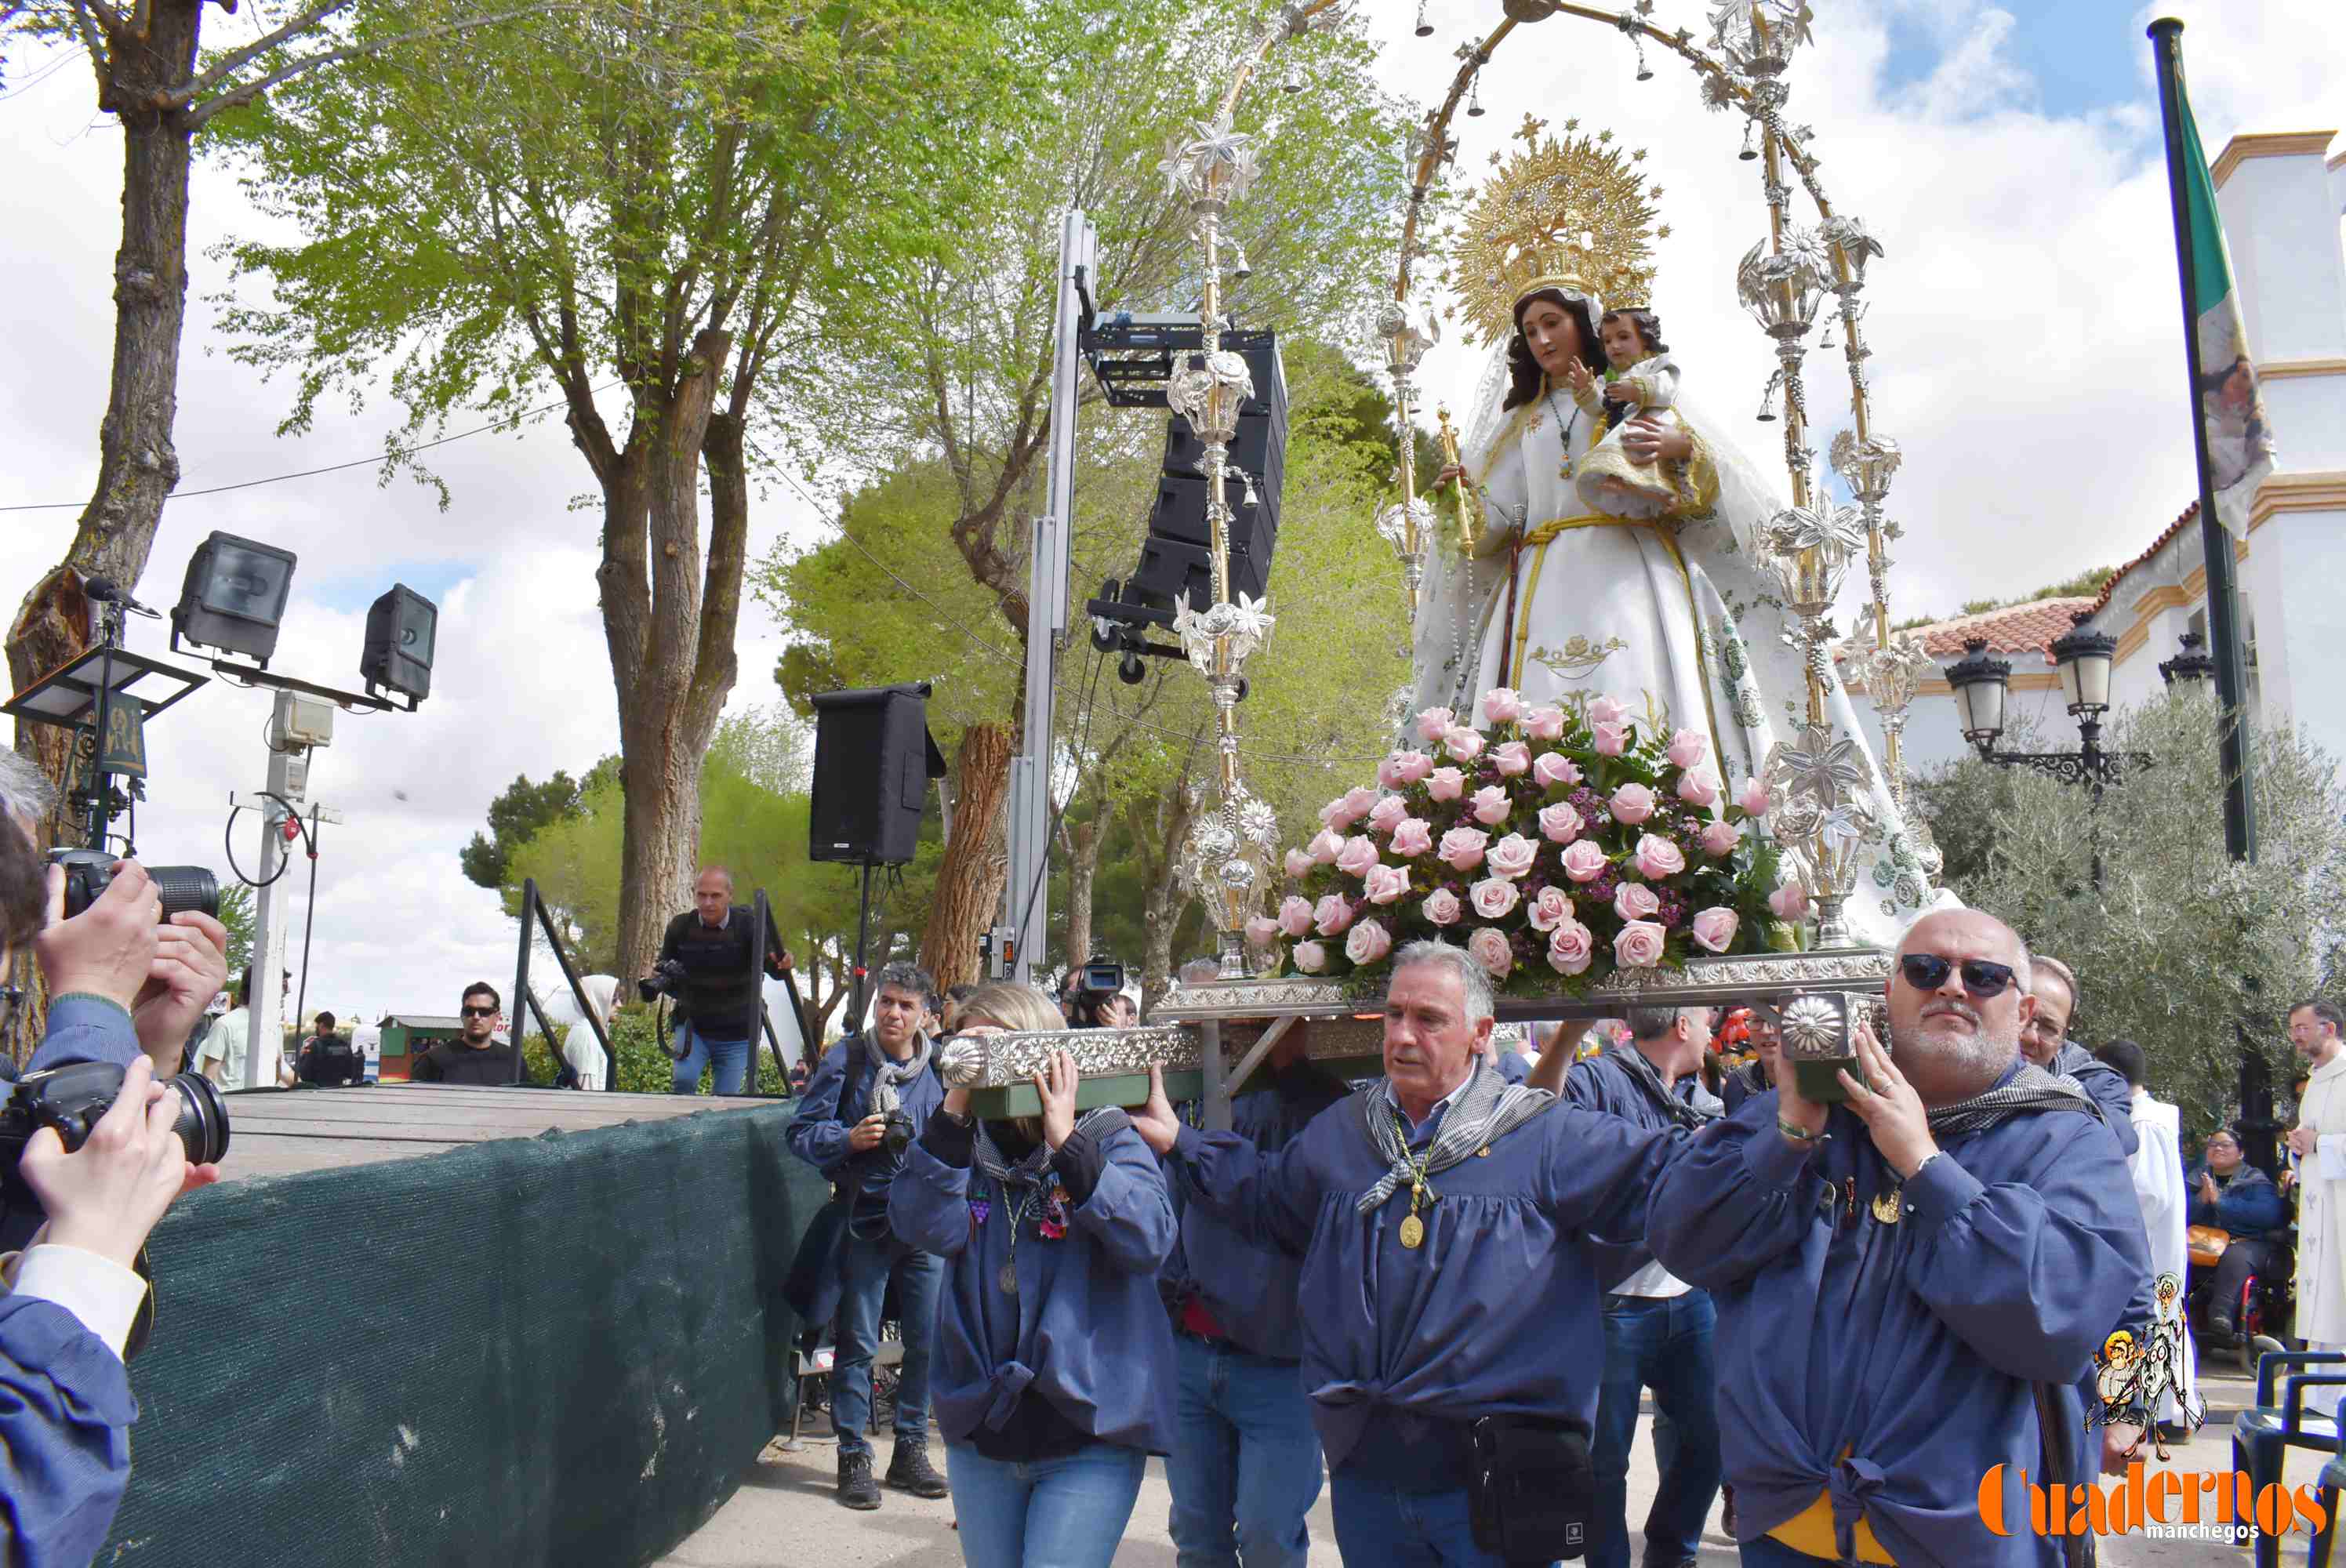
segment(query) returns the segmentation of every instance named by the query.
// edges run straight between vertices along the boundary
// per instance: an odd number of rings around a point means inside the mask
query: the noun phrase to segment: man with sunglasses
[[[2027,1060],[2055,1076],[2068,1076],[2101,1107],[2105,1124],[2110,1127],[2130,1160],[2138,1148],[2138,1135],[2134,1127],[2132,1090],[2123,1075],[2069,1038],[2069,1025],[2083,998],[2076,974],[2064,962],[2046,955],[2031,955],[2029,990],[2036,1006],[2021,1032],[2021,1051]]]
[[[441,1043],[416,1059],[411,1075],[417,1081],[474,1086],[509,1085],[515,1082],[515,1045],[495,1038],[501,1017],[500,993],[484,982],[467,986],[460,1001],[461,1032],[459,1039]]]
[[[2034,1009],[2027,952],[2009,927],[1976,910],[1930,912],[1910,928],[1887,988],[1891,1048],[1856,1030],[1856,1069],[1837,1074],[1845,1104],[1806,1100],[1792,1072],[1690,1145],[1663,1173],[1652,1195],[1647,1236],[1662,1265],[1716,1298],[1724,1466],[1736,1492],[1744,1568],[1802,1568],[1848,1561],[1922,1568],[2037,1568],[2053,1545],[2029,1528],[2025,1489],[2008,1485],[2000,1532],[1980,1517],[1982,1479],[2001,1463],[2037,1482],[2088,1481],[2074,1410],[2061,1401],[2123,1314],[2150,1312],[2147,1250],[2124,1156],[2087,1096],[2020,1057],[2019,1035]],[[2099,1461],[2115,1471],[2140,1440],[2139,1425],[2106,1426]]]

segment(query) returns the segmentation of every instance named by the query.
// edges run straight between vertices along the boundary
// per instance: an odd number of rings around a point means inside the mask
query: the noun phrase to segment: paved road
[[[960,1563],[949,1501],[925,1502],[890,1491],[877,1513],[859,1513],[838,1507],[833,1498],[835,1451],[825,1428],[811,1423],[809,1436],[795,1454],[770,1444],[737,1493],[709,1522],[660,1561],[664,1568],[771,1568],[775,1564],[817,1563],[821,1568],[949,1568]],[[1152,1461],[1117,1562],[1120,1568],[1174,1568],[1175,1556],[1167,1527],[1169,1499],[1161,1461]],[[2247,1552],[2197,1540],[2149,1540],[2137,1535],[2106,1542],[2100,1558],[2106,1568],[2188,1568],[2247,1562]],[[2216,1423],[2188,1445],[2175,1449],[2168,1469],[2219,1472],[2229,1470],[2229,1428]],[[1631,1520],[1640,1521],[1657,1485],[1651,1450],[1642,1431],[1629,1480]],[[1311,1519],[1312,1568],[1335,1568],[1339,1563],[1325,1491]],[[1739,1559],[1714,1509],[1699,1553],[1700,1568],[1733,1568]],[[2245,1382],[2209,1379],[2205,1389],[2220,1421],[2249,1399]],[[2319,1468],[2318,1455],[2292,1461],[2289,1482],[2310,1485]],[[885,1465],[889,1450],[884,1440],[879,1444],[879,1463]],[[940,1444],[933,1455],[942,1470],[945,1460]]]

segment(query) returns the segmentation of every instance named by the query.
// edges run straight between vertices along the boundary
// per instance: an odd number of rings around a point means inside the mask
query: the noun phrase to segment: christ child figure
[[[1673,409],[1680,373],[1660,335],[1658,318],[1650,309],[1615,309],[1602,316],[1598,336],[1608,364],[1601,382],[1579,400],[1587,412],[1606,415],[1610,429],[1601,443],[1576,467],[1575,477],[1578,498],[1591,512],[1611,516],[1641,519],[1658,518],[1679,500],[1666,463],[1637,464],[1621,447],[1621,429],[1640,414],[1669,427],[1678,423]]]

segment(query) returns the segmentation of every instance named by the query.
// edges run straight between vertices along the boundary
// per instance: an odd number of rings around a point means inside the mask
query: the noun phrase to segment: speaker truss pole
[[[994,934],[996,956],[1009,944],[1008,973],[1018,981],[1030,981],[1047,923],[1047,866],[1051,828],[1050,797],[1056,669],[1066,639],[1081,339],[1096,292],[1095,229],[1080,209],[1068,211],[1062,224],[1048,469],[1049,513],[1034,520],[1021,748],[1013,761],[1010,784],[1009,861],[1002,921]]]

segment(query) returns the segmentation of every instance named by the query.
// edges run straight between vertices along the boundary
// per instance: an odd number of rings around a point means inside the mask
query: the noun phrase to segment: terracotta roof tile
[[[2198,503],[2195,498],[2183,511],[2142,553],[2118,568],[2105,585],[2100,594],[2093,602],[2093,609],[2096,614],[2108,604],[2117,586],[2129,573],[2150,561],[2188,525],[2195,522],[2198,514]]]
[[[2033,601],[1983,613],[1955,617],[1910,630],[1898,636],[1921,638],[1927,652],[1936,659],[1960,658],[1966,639],[1984,638],[1991,653],[2002,656],[2043,653],[2049,663],[2049,644],[2072,629],[2074,614],[2097,606],[2098,601],[2087,596],[2068,596]],[[1834,650],[1837,660],[1854,649],[1870,645],[1870,636],[1843,642]]]

